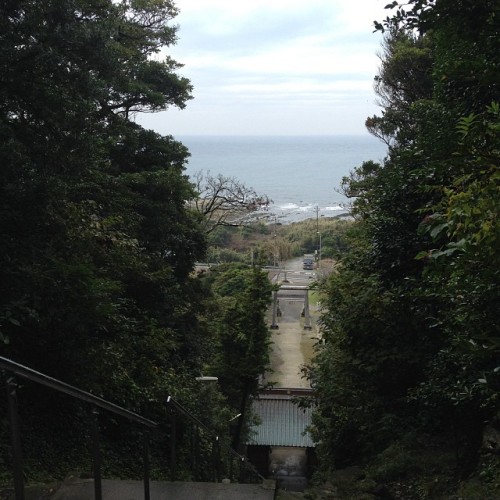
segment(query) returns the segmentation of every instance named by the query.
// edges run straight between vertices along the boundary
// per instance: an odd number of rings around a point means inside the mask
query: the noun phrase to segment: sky
[[[166,48],[166,53],[184,66],[177,73],[189,79],[194,87],[193,98],[184,109],[170,108],[165,112],[139,115],[137,122],[164,135],[367,135],[364,125],[366,117],[380,113],[372,83],[380,64],[381,35],[373,32],[373,21],[385,18],[387,0],[175,0],[180,13],[172,22],[179,26],[177,45]]]

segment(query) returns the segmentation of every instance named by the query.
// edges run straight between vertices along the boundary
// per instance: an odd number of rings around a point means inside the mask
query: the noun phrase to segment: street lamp
[[[203,382],[216,382],[218,381],[218,377],[212,376],[198,376],[200,377],[196,377],[196,381]]]

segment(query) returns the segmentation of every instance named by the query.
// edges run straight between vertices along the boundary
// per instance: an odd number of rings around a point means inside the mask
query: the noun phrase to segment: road
[[[310,362],[313,354],[313,347],[318,337],[318,328],[317,324],[318,310],[317,303],[310,304],[310,330],[304,329],[305,318],[301,315],[303,310],[304,302],[304,290],[279,290],[278,295],[280,315],[276,319],[277,329],[271,329],[272,350],[270,358],[272,371],[264,376],[264,383],[269,383],[278,388],[310,388],[309,382],[301,376],[301,367]],[[270,276],[273,282],[279,282],[288,287],[298,286],[296,287],[309,286],[316,278],[315,272],[302,270],[302,259],[298,258],[286,262],[279,271],[270,271]],[[272,325],[272,310],[269,310],[269,324]]]
[[[286,261],[276,270],[271,270],[269,274],[270,278],[273,282],[283,282],[284,284],[297,285],[310,285],[316,278],[316,272],[314,271],[302,269],[302,258],[299,257]]]

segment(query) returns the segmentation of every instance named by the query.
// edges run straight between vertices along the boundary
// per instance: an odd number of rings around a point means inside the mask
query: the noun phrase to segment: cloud
[[[378,65],[377,53],[381,39],[380,35],[373,34],[373,20],[383,18],[385,0],[307,0],[176,0],[180,13],[176,21],[180,26],[177,46],[168,48],[168,54],[185,65],[179,73],[190,78],[194,86],[194,100],[189,102],[181,121],[178,113],[163,118],[164,128],[172,127],[184,134],[189,133],[189,118],[195,119],[190,130],[199,130],[199,121],[205,115],[205,120],[217,129],[237,133],[256,133],[252,124],[256,111],[267,112],[271,109],[287,107],[299,109],[305,122],[324,126],[328,119],[321,119],[321,110],[329,110],[326,116],[331,117],[334,104],[339,113],[345,113],[346,106],[352,106],[351,117],[368,116],[375,112],[372,84]],[[364,119],[351,127],[361,133],[364,129]],[[214,110],[215,105],[218,109],[218,121],[207,115]],[[234,118],[236,111],[241,114],[242,120],[236,128]],[[283,123],[282,129],[296,134],[290,124]],[[331,122],[325,133],[333,133],[336,127]],[[275,124],[276,115],[268,120]],[[314,133],[320,131],[318,126],[314,126]],[[159,121],[148,117],[150,123]]]

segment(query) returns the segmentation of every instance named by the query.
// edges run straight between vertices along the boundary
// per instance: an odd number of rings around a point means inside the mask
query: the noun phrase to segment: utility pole
[[[322,247],[322,237],[321,232],[318,232],[319,240],[319,246],[318,263],[318,272],[321,267]]]
[[[273,267],[276,268],[276,262],[277,244],[277,236],[276,231],[277,219],[275,215],[274,222],[274,239],[273,258]]]
[[[319,269],[321,261],[321,234],[319,230],[319,210],[320,210],[318,205],[316,205],[316,225],[317,243],[316,256],[318,260],[318,269]]]

